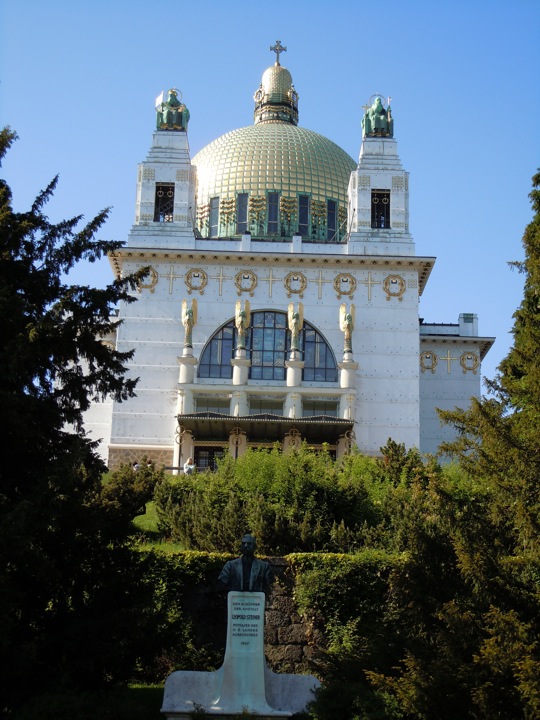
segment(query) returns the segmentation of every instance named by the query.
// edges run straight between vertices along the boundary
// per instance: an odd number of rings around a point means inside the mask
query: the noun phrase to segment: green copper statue
[[[169,89],[167,96],[167,100],[159,99],[156,106],[157,118],[157,130],[175,130],[186,131],[190,116],[188,109],[181,101],[178,97],[179,91],[175,89]]]
[[[370,107],[366,107],[366,111],[362,120],[363,137],[393,137],[393,119],[391,115],[391,109],[389,104],[387,111],[383,106],[380,96],[376,96],[373,103]]]

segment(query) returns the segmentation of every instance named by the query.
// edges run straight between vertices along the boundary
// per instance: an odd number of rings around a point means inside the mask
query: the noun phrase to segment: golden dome
[[[208,145],[195,155],[192,162],[196,169],[198,228],[203,237],[226,237],[248,231],[257,237],[289,237],[297,233],[312,241],[341,241],[345,234],[348,182],[356,164],[350,156],[333,142],[319,134],[296,125],[298,96],[294,88],[291,75],[287,69],[277,64],[264,71],[261,85],[255,95],[255,124],[225,134]]]
[[[290,97],[290,92],[293,87],[292,77],[289,71],[281,65],[275,65],[268,68],[263,75],[261,84],[261,88],[268,97],[271,102],[279,102]]]

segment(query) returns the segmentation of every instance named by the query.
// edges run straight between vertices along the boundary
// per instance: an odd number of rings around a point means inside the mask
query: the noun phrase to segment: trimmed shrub
[[[221,462],[216,473],[206,473],[187,477],[165,478],[157,484],[154,497],[161,530],[165,535],[189,549],[236,552],[240,537],[248,530],[256,535],[259,550],[268,555],[282,555],[292,552],[335,551],[350,551],[361,545],[361,529],[374,523],[379,515],[366,486],[373,481],[367,472],[363,478],[349,460],[346,464],[335,463],[326,452],[318,454],[305,448],[286,456],[275,450],[250,450],[237,460],[227,457]]]

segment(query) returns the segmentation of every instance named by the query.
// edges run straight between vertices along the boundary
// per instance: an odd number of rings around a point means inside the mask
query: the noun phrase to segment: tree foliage
[[[2,421],[0,444],[0,641],[5,668],[0,681],[0,695],[9,706],[17,697],[52,680],[91,685],[110,677],[125,675],[130,651],[127,627],[134,623],[137,587],[144,596],[144,586],[136,580],[137,557],[128,551],[127,540],[130,529],[124,504],[111,498],[112,486],[104,492],[101,481],[104,465],[95,452],[95,444],[84,433],[83,414],[93,399],[111,396],[120,401],[133,395],[136,380],[127,376],[126,364],[132,353],[120,353],[101,341],[116,328],[114,308],[120,302],[131,302],[141,273],[117,280],[102,290],[68,283],[68,273],[81,260],[92,262],[118,247],[118,243],[94,239],[109,214],[106,209],[80,229],[82,216],[52,223],[43,212],[57,185],[56,177],[25,213],[13,212],[11,191],[5,180],[0,181],[0,414]],[[17,137],[7,128],[0,135],[0,160]]]
[[[512,265],[524,274],[524,297],[514,316],[513,347],[501,363],[497,377],[488,383],[490,396],[472,402],[470,410],[440,413],[460,431],[456,442],[443,444],[441,451],[458,459],[470,487],[446,486],[435,478],[407,501],[406,549],[412,563],[405,573],[396,569],[391,578],[389,611],[400,623],[403,646],[399,672],[372,673],[372,682],[396,699],[405,717],[432,718],[474,717],[479,718],[531,718],[540,716],[540,461],[540,204],[540,172],[533,179],[532,203],[535,216],[522,237],[526,260]],[[396,522],[400,516],[390,513]]]
[[[500,363],[498,376],[488,384],[491,397],[474,402],[470,411],[458,413],[442,413],[443,418],[455,425],[460,432],[460,440],[442,448],[459,457],[463,465],[490,480],[496,489],[497,512],[502,516],[509,513],[512,518],[517,552],[538,556],[540,531],[540,434],[537,430],[540,426],[540,171],[533,178],[533,189],[530,195],[534,216],[523,235],[524,261],[510,264],[524,274],[524,294],[522,302],[514,314],[513,345],[505,359]]]
[[[458,440],[444,445],[441,451],[458,459],[459,465],[440,469],[431,461],[420,463],[401,446],[390,440],[382,450],[381,470],[380,519],[368,538],[370,546],[403,553],[403,561],[391,566],[382,614],[362,623],[362,613],[350,609],[337,588],[330,593],[335,602],[327,604],[325,591],[311,593],[311,612],[319,612],[332,640],[322,660],[327,682],[312,709],[313,719],[328,720],[334,716],[336,706],[342,719],[388,717],[432,720],[540,718],[540,574],[539,531],[540,513],[540,173],[534,177],[531,198],[535,215],[523,234],[525,261],[513,265],[524,274],[524,299],[514,315],[514,344],[494,380],[488,383],[490,396],[474,402],[469,410],[440,413],[459,430]],[[302,579],[299,594],[308,586],[309,576]],[[376,652],[383,645],[385,654]]]

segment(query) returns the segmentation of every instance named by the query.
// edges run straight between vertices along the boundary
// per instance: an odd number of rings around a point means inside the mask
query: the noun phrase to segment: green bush
[[[268,555],[282,555],[292,552],[333,551],[353,550],[361,544],[361,531],[364,525],[374,525],[379,513],[371,498],[367,487],[373,482],[374,465],[364,462],[362,475],[351,461],[342,464],[334,462],[326,452],[317,454],[304,447],[299,451],[285,456],[276,450],[250,450],[237,460],[227,457],[221,462],[216,473],[163,479],[157,485],[154,497],[161,530],[169,537],[187,548],[210,551],[235,552],[241,536],[248,530],[256,535],[259,550]]]
[[[225,640],[226,596],[217,592],[217,578],[221,569],[230,556],[195,552],[183,552],[168,554],[152,551],[139,553],[141,574],[149,593],[144,605],[140,607],[139,623],[145,625],[146,629],[138,645],[139,653],[130,679],[145,683],[162,682],[173,670],[214,670],[222,659]]]

